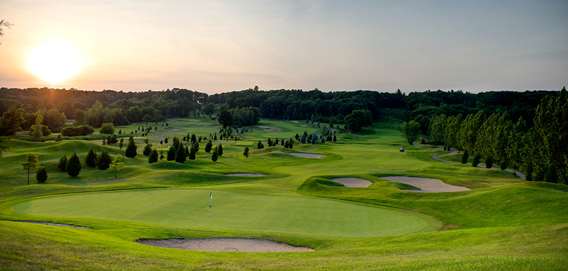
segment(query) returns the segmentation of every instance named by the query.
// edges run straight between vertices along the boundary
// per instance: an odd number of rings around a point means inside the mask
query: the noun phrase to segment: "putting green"
[[[248,232],[278,233],[317,236],[353,237],[394,235],[420,231],[436,230],[441,224],[433,218],[416,213],[390,208],[374,207],[340,201],[299,196],[261,195],[239,192],[214,191],[213,208],[208,207],[208,190],[141,190],[131,191],[88,193],[43,198],[17,204],[12,208],[15,212],[21,214],[68,218],[91,218],[133,221],[149,224],[182,228],[202,229],[235,232],[241,231]]]

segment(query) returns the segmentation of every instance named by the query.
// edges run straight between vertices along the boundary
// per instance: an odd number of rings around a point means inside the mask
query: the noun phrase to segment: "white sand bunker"
[[[427,193],[446,192],[458,192],[469,191],[470,189],[466,187],[458,186],[447,184],[437,179],[425,178],[402,176],[389,176],[380,178],[391,181],[405,184],[413,186],[421,190],[413,191],[414,192],[423,192]]]
[[[267,175],[260,173],[228,173],[230,174],[225,174],[225,176],[238,177],[262,177]]]
[[[137,242],[149,245],[162,247],[184,249],[202,251],[227,252],[306,252],[313,251],[313,249],[305,247],[299,247],[293,246],[283,243],[268,240],[245,238],[213,238],[185,239],[179,238],[177,239],[167,239],[159,240],[141,239]]]
[[[335,178],[331,179],[331,181],[339,183],[345,186],[345,187],[356,188],[366,188],[368,187],[373,183],[369,181],[364,179],[358,178],[347,177],[345,178]]]
[[[296,157],[312,159],[320,159],[324,157],[324,155],[320,154],[313,153],[297,152],[291,152],[286,154]]]
[[[89,229],[88,227],[75,225],[71,224],[57,223],[48,222],[40,221],[22,220],[19,220],[14,222],[19,222],[36,224],[47,225],[51,226],[68,227],[79,229]]]

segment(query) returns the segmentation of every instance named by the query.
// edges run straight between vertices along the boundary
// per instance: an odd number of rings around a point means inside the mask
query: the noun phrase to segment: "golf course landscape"
[[[315,126],[299,121],[262,120],[237,141],[223,140],[224,154],[217,162],[212,162],[207,153],[199,151],[196,160],[181,164],[171,160],[148,164],[145,155],[127,160],[116,176],[113,170],[82,169],[80,177],[72,178],[56,170],[59,157],[76,152],[82,157],[91,148],[118,156],[121,152],[118,146],[102,145],[98,139],[30,142],[15,138],[4,140],[1,177],[0,265],[12,270],[24,270],[39,266],[49,269],[115,269],[160,270],[207,269],[344,270],[348,269],[415,270],[435,269],[454,270],[472,269],[481,270],[562,270],[568,262],[568,188],[563,185],[528,182],[498,169],[473,168],[458,162],[434,160],[431,156],[444,154],[444,150],[428,145],[408,145],[395,122],[377,122],[363,134],[339,133],[337,143],[297,145],[291,150],[278,146],[255,149],[256,142],[265,138],[287,138],[303,132],[316,130]],[[303,252],[217,252],[158,247],[136,242],[143,239],[216,238],[222,237],[270,240],[311,249]],[[188,132],[206,135],[216,132],[220,125],[209,119],[174,119],[148,136],[151,144],[164,136],[182,136]],[[436,179],[469,190],[443,193],[422,192],[416,187],[391,181],[385,176],[412,176]],[[48,184],[26,184],[20,163],[30,153],[36,153],[50,173]],[[333,180],[366,180],[372,184],[367,187],[347,187]],[[290,152],[321,154],[317,159],[285,155]],[[240,151],[245,145],[252,148],[246,159]],[[127,131],[135,125],[116,128]],[[137,143],[143,144],[143,138],[135,137]],[[167,146],[158,144],[158,148],[167,150]]]

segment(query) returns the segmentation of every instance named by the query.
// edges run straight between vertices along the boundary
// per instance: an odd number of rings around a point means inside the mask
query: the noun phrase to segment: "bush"
[[[129,142],[125,151],[125,156],[130,158],[134,158],[137,154],[137,147],[132,137],[130,137],[129,140]]]
[[[74,177],[78,176],[81,170],[81,163],[79,158],[75,152],[70,158],[68,161],[67,166],[67,172],[69,176]]]
[[[102,152],[102,153],[99,158],[98,161],[97,165],[98,169],[103,170],[105,170],[109,168],[111,163],[112,163],[112,157],[106,152]]]
[[[145,156],[149,156],[152,151],[151,144],[146,144],[143,150],[143,155]]]
[[[85,125],[79,125],[81,126],[67,127],[63,128],[61,132],[63,136],[82,136],[91,134],[95,131],[94,130],[91,126]]]
[[[58,166],[58,168],[61,172],[65,172],[66,171],[67,163],[67,158],[68,157],[64,156],[60,158],[59,162],[57,168]]]
[[[152,150],[149,156],[149,163],[154,163],[158,161],[158,152],[156,150]]]
[[[92,149],[90,149],[86,157],[86,158],[85,162],[87,166],[93,168],[97,166],[97,156],[94,150]]]
[[[45,168],[41,167],[42,168],[39,168],[36,174],[36,178],[37,182],[41,184],[45,183],[48,177],[47,172]]]
[[[113,123],[103,123],[100,129],[100,133],[103,134],[114,134],[114,127]]]

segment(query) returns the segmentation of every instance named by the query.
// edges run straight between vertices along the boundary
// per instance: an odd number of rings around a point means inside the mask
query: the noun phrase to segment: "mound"
[[[470,189],[466,187],[458,186],[447,184],[438,179],[424,178],[417,177],[399,176],[389,176],[387,177],[380,177],[383,179],[395,182],[402,183],[413,186],[420,189],[412,192],[423,192],[427,193],[448,192],[458,192],[469,191]]]
[[[202,251],[227,252],[309,252],[314,250],[306,247],[300,247],[292,246],[288,244],[261,239],[237,238],[202,238],[200,239],[170,239],[156,240],[142,239],[137,242],[154,246],[162,247],[184,249]]]
[[[370,181],[364,179],[348,177],[349,178],[334,178],[330,180],[341,184],[345,186],[345,187],[356,188],[366,188],[372,184]]]
[[[290,152],[292,153],[287,153],[288,155],[296,157],[312,159],[320,159],[324,157],[324,155],[320,154],[313,153],[297,152]]]
[[[88,227],[75,225],[71,224],[57,223],[47,222],[39,221],[21,220],[17,221],[13,221],[16,222],[28,223],[46,225],[53,226],[66,227],[70,227],[78,229],[89,229]]]
[[[225,176],[238,177],[259,177],[266,176],[265,174],[259,173],[228,173],[230,174],[225,174]]]

